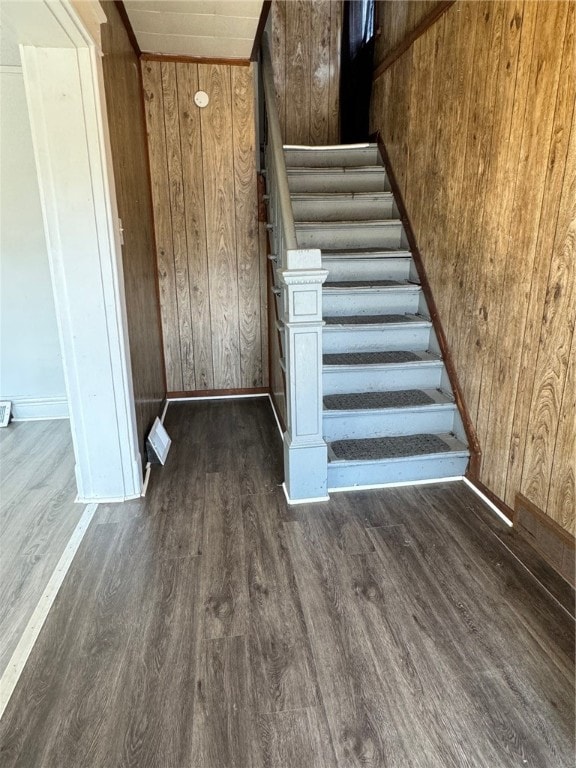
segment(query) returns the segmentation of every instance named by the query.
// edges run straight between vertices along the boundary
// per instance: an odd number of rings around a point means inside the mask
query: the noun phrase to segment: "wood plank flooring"
[[[84,510],[84,505],[74,503],[76,492],[73,451],[69,423],[66,419],[29,422],[13,422],[0,433],[0,677],[4,671],[37,604]]]
[[[173,443],[166,467],[154,470],[146,499],[98,508],[0,725],[0,765],[4,768],[357,768],[512,768],[570,768],[574,757],[574,625],[566,610],[543,589],[498,538],[498,522],[484,523],[480,501],[461,483],[334,495],[329,503],[288,508],[279,486],[282,476],[281,446],[268,402],[263,399],[171,404],[165,422]]]

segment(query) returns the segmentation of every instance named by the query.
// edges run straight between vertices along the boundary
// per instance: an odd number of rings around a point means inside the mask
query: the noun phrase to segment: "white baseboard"
[[[4,397],[2,399],[11,400],[12,406],[12,421],[19,421],[59,419],[65,419],[69,418],[67,398],[63,395],[62,397],[40,398],[17,398]]]

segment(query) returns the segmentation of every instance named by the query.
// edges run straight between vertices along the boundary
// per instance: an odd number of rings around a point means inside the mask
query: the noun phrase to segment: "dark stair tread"
[[[377,280],[359,280],[355,281],[351,280],[341,281],[331,281],[324,284],[324,288],[334,288],[338,289],[357,288],[398,287],[418,287],[418,286],[405,280],[401,281],[395,280]]]
[[[330,411],[353,410],[363,410],[411,407],[447,403],[451,403],[447,397],[440,402],[424,390],[393,390],[391,391],[325,395],[323,399],[324,408]]]
[[[452,435],[417,434],[402,436],[340,440],[329,443],[334,461],[372,461],[450,452],[455,450],[454,444],[455,440]],[[461,450],[467,450],[462,444]]]
[[[393,323],[427,322],[426,318],[414,315],[402,314],[390,314],[386,315],[368,315],[346,316],[338,316],[324,317],[325,325],[383,325]]]
[[[323,364],[336,366],[341,365],[375,365],[413,362],[422,360],[422,355],[408,350],[406,351],[387,351],[365,352],[333,353],[327,353],[323,355]]]

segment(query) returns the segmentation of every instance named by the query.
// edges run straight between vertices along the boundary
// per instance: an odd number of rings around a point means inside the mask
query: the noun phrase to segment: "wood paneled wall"
[[[168,391],[173,392],[250,389],[267,385],[262,363],[266,334],[266,312],[261,307],[261,285],[266,285],[265,254],[260,254],[259,243],[253,67],[148,61],[142,61],[159,271],[160,299]],[[206,91],[210,100],[206,108],[198,108],[192,99],[197,90]]]
[[[484,452],[480,480],[512,508],[518,491],[565,529],[575,533],[576,406],[574,385],[576,300],[576,129],[574,109],[576,93],[575,2],[467,2],[460,0],[374,83],[371,128],[380,131],[389,151],[418,240],[467,402]]]
[[[131,46],[127,33],[114,3],[106,0],[103,5],[108,21],[102,28],[103,62],[104,80],[118,210],[122,222],[124,243],[122,250],[124,282],[130,350],[139,442],[143,460],[145,459],[145,438],[156,416],[160,415],[166,392],[156,278],[157,273],[146,136],[139,61]]]
[[[284,142],[291,144],[319,145],[339,143],[339,110],[340,44],[342,21],[342,0],[273,0],[271,12],[271,46],[278,107]]]
[[[375,68],[409,36],[431,12],[445,4],[440,0],[376,0],[376,13],[377,27],[379,31],[376,41],[374,56],[374,64]]]

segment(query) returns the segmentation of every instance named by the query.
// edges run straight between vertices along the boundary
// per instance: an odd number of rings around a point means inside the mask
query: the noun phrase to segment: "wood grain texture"
[[[148,133],[155,194],[154,210],[161,267],[159,275],[169,392],[228,390],[263,386],[262,359],[262,316],[260,308],[261,286],[255,139],[254,68],[221,65],[146,61],[142,62],[146,94],[155,94],[158,89],[158,66],[164,74],[160,96],[149,108]],[[210,104],[202,110],[192,100],[198,88],[209,92]],[[170,242],[169,258],[164,242]]]
[[[161,63],[161,77],[163,96],[163,108],[169,192],[169,211],[172,234],[175,283],[175,294],[179,336],[180,358],[182,373],[182,389],[196,389],[195,381],[193,333],[191,319],[190,290],[187,255],[188,251],[186,232],[183,181],[182,177],[181,144],[178,103],[178,86],[176,76],[176,65],[172,63]]]
[[[381,132],[403,192],[467,404],[476,427],[483,456],[480,480],[511,508],[519,490],[567,530],[574,533],[575,515],[573,500],[574,422],[562,418],[562,404],[572,359],[571,344],[575,322],[573,236],[576,161],[573,148],[575,85],[574,3],[516,2],[458,2],[375,82],[371,117],[372,129]],[[398,14],[397,23],[404,26],[414,4],[385,3],[385,14]],[[560,428],[562,449],[556,449]]]
[[[273,498],[259,494],[246,497],[243,502],[251,622],[250,653],[254,689],[260,711],[268,713],[312,707],[318,703],[316,675],[310,644],[306,634],[302,612],[284,538],[275,493]]]
[[[272,56],[280,123],[285,143],[316,145],[339,142],[339,84],[342,17],[342,1],[336,0],[274,0],[271,8]]]
[[[234,199],[233,123],[230,68],[222,66],[198,65],[199,87],[210,94],[210,103],[200,114],[204,159],[204,187],[206,226],[210,271],[210,299],[213,340],[213,362],[215,385],[219,382],[218,388],[235,388],[241,386],[237,256],[236,245],[235,213],[231,203]]]
[[[405,53],[414,42],[431,26],[437,22],[440,17],[450,6],[455,0],[414,0],[407,2],[400,0],[378,0],[376,7],[377,34],[374,55],[374,78],[378,77],[401,56]]]
[[[191,324],[193,328],[194,360],[196,389],[203,390],[213,388],[212,343],[206,227],[203,180],[202,140],[199,110],[194,107],[193,98],[198,89],[198,66],[177,64],[176,71],[178,89],[179,123],[181,146],[181,159],[185,213],[185,222],[190,299]]]
[[[283,451],[267,400],[171,403],[165,420],[173,442],[166,466],[154,468],[146,497],[123,505],[99,506],[0,724],[0,758],[3,768],[71,766],[98,768],[227,768],[407,768],[512,768],[523,764],[569,768],[574,755],[574,624],[566,612],[512,554],[504,538],[513,536],[461,482],[338,495],[326,504],[289,508],[276,484]]]
[[[116,4],[108,0],[102,4],[108,21],[102,28],[103,70],[117,206],[123,229],[122,260],[127,319],[139,445],[143,461],[145,457],[145,440],[155,418],[159,414],[166,391],[162,331],[158,294],[156,248],[150,184],[150,176],[141,75],[138,60]]]
[[[205,613],[204,620],[206,638],[232,637],[244,634],[247,628],[248,608],[248,593],[246,576],[244,540],[241,509],[238,509],[239,484],[236,479],[217,472],[211,472],[206,477],[206,504],[208,509],[204,531],[203,551],[211,554],[203,560],[201,597]],[[230,460],[226,457],[226,464],[230,465]]]
[[[11,423],[0,435],[0,543],[0,677],[4,671],[53,572],[84,509],[82,505],[75,504],[76,490],[73,447],[68,420],[24,422]],[[48,443],[51,451],[45,450]]]
[[[231,73],[232,94],[234,183],[235,197],[235,218],[238,294],[239,306],[240,379],[242,388],[259,386],[262,381],[260,291],[255,289],[260,286],[259,227],[258,217],[254,215],[258,208],[258,190],[256,172],[256,157],[254,73],[252,68],[232,68]]]
[[[164,358],[166,370],[166,386],[169,391],[181,391],[183,387],[182,367],[176,291],[176,283],[173,253],[173,237],[170,213],[170,202],[166,139],[165,135],[161,63],[150,61],[142,63],[143,85],[145,102],[151,175],[155,231],[158,265],[158,279],[163,336]]]

